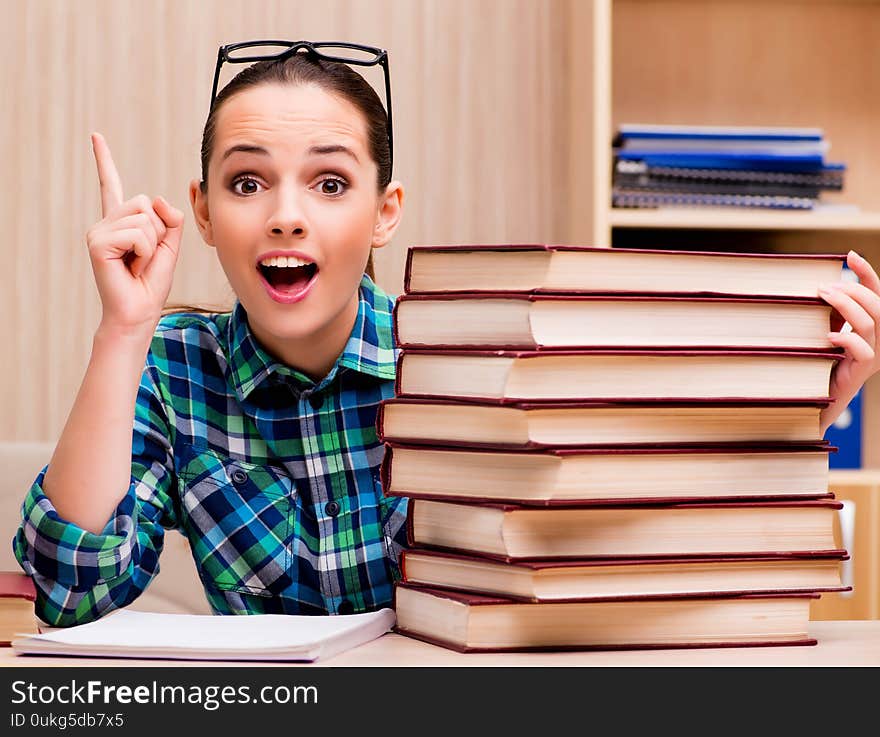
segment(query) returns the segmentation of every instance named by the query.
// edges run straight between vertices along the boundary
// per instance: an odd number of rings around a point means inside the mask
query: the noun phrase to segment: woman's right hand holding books
[[[182,235],[184,215],[160,196],[152,199],[142,193],[124,201],[122,183],[105,139],[97,132],[91,138],[99,177],[103,219],[91,227],[86,236],[92,266],[103,309],[101,327],[125,334],[152,334],[170,290]]]

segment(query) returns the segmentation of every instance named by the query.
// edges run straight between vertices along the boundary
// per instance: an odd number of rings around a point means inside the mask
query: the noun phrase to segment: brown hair
[[[266,83],[301,85],[313,84],[351,103],[363,114],[366,124],[369,153],[377,165],[377,189],[381,192],[391,180],[391,153],[387,133],[387,113],[378,95],[362,76],[345,64],[325,60],[306,52],[296,52],[282,61],[266,60],[257,62],[239,72],[217,95],[204,126],[201,149],[201,176],[200,187],[203,194],[207,193],[208,169],[215,138],[217,114],[224,102],[238,92]],[[186,311],[214,312],[203,307],[188,305],[170,305],[163,310],[163,314]],[[371,279],[375,279],[372,253],[364,270]]]

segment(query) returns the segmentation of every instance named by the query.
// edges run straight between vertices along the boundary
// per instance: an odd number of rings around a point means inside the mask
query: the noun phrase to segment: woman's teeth
[[[310,265],[312,262],[298,258],[294,256],[273,256],[260,261],[260,266],[285,267],[297,267]]]

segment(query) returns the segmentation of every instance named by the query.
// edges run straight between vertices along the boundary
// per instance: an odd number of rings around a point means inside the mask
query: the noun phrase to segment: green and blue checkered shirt
[[[376,420],[379,403],[393,394],[397,350],[392,336],[392,300],[365,275],[360,287],[359,312],[348,342],[331,371],[317,384],[296,370],[276,361],[255,341],[240,303],[231,313],[170,315],[161,319],[152,342],[137,396],[133,434],[131,486],[100,536],[61,518],[42,491],[43,469],[27,495],[22,508],[23,521],[13,542],[16,558],[38,587],[37,615],[53,626],[81,624],[134,601],[158,572],[165,531],[178,530],[187,537],[211,607],[218,614],[282,613],[287,614],[354,613],[389,606],[405,536],[406,499],[384,497],[378,473],[384,450],[377,438]]]

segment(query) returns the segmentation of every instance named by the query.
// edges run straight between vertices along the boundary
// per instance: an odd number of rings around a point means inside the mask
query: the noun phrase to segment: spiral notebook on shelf
[[[815,198],[807,196],[775,195],[685,192],[669,192],[620,189],[616,188],[612,192],[612,206],[618,208],[696,207],[724,207],[757,208],[791,210],[811,210],[815,204]]]
[[[642,184],[677,183],[687,182],[700,183],[716,182],[741,185],[768,184],[808,187],[823,189],[842,190],[846,171],[846,164],[841,162],[825,163],[814,171],[801,172],[795,171],[786,171],[710,168],[647,165],[644,161],[616,159],[614,169],[614,182],[624,187],[633,182]]]
[[[388,607],[377,611],[350,615],[318,616],[271,614],[226,616],[159,613],[120,610],[93,622],[67,628],[53,628],[41,634],[19,636],[11,642],[16,655],[64,655],[93,657],[233,661],[314,661],[327,658],[375,639],[392,629],[395,623],[395,612]]]

